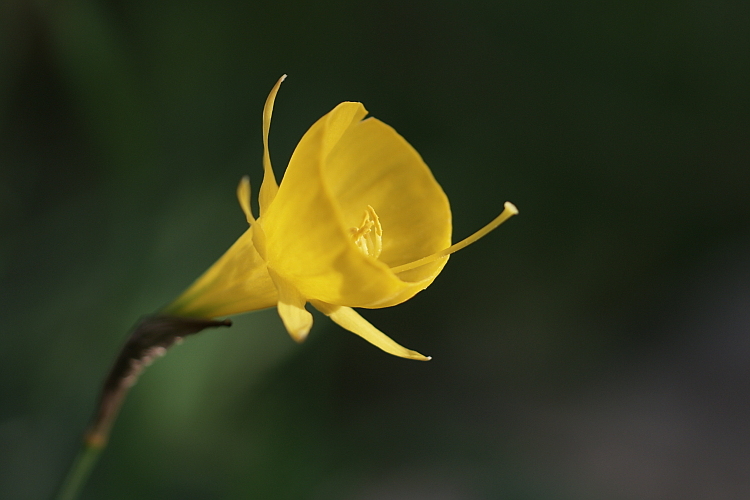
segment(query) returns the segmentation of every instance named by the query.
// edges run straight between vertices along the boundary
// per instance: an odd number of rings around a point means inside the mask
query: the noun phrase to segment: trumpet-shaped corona
[[[259,196],[260,215],[256,218],[251,211],[249,178],[242,178],[237,190],[238,200],[250,227],[227,252],[163,312],[177,316],[213,318],[276,306],[287,331],[297,342],[306,339],[314,321],[306,306],[307,302],[343,327],[393,355],[425,361],[430,358],[402,347],[361,317],[353,308],[382,308],[402,303],[430,285],[444,267],[450,255],[487,234],[519,211],[507,201],[503,212],[487,226],[459,243],[451,244],[451,214],[448,199],[421,157],[394,129],[374,118],[365,118],[367,112],[361,103],[343,102],[315,123],[304,135],[293,154],[280,185],[276,182],[271,163],[267,139],[276,95],[285,75],[276,83],[267,100],[263,111],[264,177]]]

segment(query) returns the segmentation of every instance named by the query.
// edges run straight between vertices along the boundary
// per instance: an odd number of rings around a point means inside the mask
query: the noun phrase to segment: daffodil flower
[[[446,264],[450,254],[474,242],[517,213],[516,207],[506,201],[503,213],[477,233],[457,244],[451,245],[451,213],[448,199],[419,154],[393,128],[372,117],[365,119],[367,112],[361,103],[343,102],[316,122],[301,139],[292,156],[280,186],[276,182],[269,155],[268,137],[273,107],[283,76],[269,94],[263,111],[264,177],[259,194],[259,216],[254,218],[250,206],[250,185],[247,177],[241,180],[236,193],[250,227],[227,252],[162,313],[184,317],[211,318],[242,313],[276,306],[287,331],[298,343],[307,338],[314,319],[306,307],[307,302],[338,324],[389,353],[406,358],[424,360],[429,358],[399,345],[360,316],[353,308],[382,308],[402,303],[430,285]]]

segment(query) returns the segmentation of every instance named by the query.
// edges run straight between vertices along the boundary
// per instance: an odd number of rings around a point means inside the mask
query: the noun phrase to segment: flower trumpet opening
[[[478,231],[461,241],[445,249],[412,262],[391,268],[391,271],[396,274],[401,273],[428,264],[437,260],[448,256],[466,247],[480,239],[496,228],[511,217],[519,213],[515,205],[510,202],[505,202],[503,212],[488,224]]]

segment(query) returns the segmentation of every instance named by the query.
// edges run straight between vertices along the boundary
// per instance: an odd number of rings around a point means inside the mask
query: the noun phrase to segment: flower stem
[[[78,453],[68,473],[59,488],[54,500],[75,500],[86,482],[104,446],[94,446],[90,444],[84,443]]]
[[[168,349],[175,344],[181,342],[184,337],[198,333],[206,328],[232,326],[229,319],[219,321],[199,318],[187,318],[163,315],[144,317],[134,329],[121,349],[104,383],[92,422],[84,436],[82,446],[58,490],[54,500],[75,500],[78,496],[93,468],[99,455],[106,446],[111,429],[117,417],[120,408],[129,390],[146,367],[157,358],[165,354]]]

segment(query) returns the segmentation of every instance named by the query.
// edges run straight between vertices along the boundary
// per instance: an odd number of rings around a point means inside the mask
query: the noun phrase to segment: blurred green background
[[[235,326],[191,338],[148,369],[127,400],[110,442],[82,497],[86,499],[648,499],[748,498],[750,494],[750,66],[750,3],[744,1],[634,2],[344,2],[2,0],[0,12],[0,498],[48,498],[70,463],[93,407],[99,385],[131,325],[171,300],[217,258],[247,226],[233,193],[241,175],[249,174],[257,190],[261,179],[261,111],[266,96],[279,75],[289,73],[277,100],[270,140],[278,177],[301,136],[316,119],[344,100],[362,101],[373,115],[393,126],[420,152],[451,199],[456,241],[487,223],[511,199],[522,213],[486,238],[456,255],[430,288],[402,306],[363,314],[394,339],[435,358],[426,364],[388,356],[318,315],[308,342],[298,346],[287,336],[274,309],[235,318]]]

